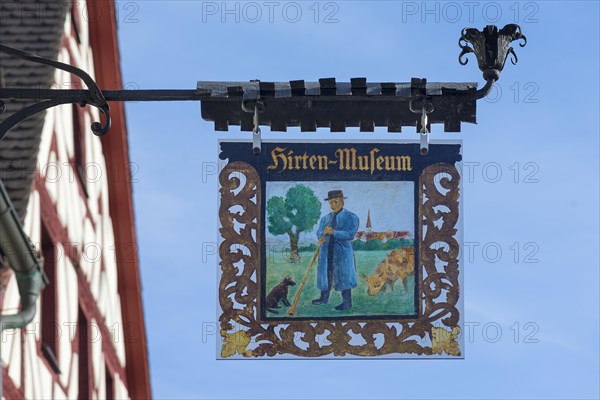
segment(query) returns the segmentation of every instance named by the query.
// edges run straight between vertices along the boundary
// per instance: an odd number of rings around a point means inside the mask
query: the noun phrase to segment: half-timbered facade
[[[36,318],[23,329],[3,331],[0,356],[3,364],[3,398],[21,398],[118,399],[129,398],[142,399],[151,397],[133,214],[125,118],[122,104],[111,104],[113,124],[108,136],[99,139],[91,133],[90,125],[101,118],[96,108],[65,105],[53,108],[22,123],[0,143],[0,175],[23,223],[25,231],[44,257],[44,270],[50,281],[39,297]],[[114,10],[112,1],[63,3],[46,1],[19,4],[0,1],[2,12],[0,27],[0,42],[76,66],[86,71],[105,89],[120,87],[121,82]],[[11,60],[5,56],[0,61],[4,85],[12,87],[82,88],[82,81],[68,73],[34,65],[21,60]],[[15,277],[5,264],[1,271],[0,304],[3,314],[18,312],[20,300]],[[6,114],[24,104],[8,102]]]

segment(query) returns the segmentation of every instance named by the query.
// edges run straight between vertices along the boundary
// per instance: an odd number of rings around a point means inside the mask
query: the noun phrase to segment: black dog
[[[287,298],[288,294],[288,287],[295,285],[295,282],[288,276],[279,284],[274,287],[269,293],[266,298],[266,310],[272,313],[279,314],[274,310],[281,307],[277,304],[281,301],[287,308],[291,305]]]

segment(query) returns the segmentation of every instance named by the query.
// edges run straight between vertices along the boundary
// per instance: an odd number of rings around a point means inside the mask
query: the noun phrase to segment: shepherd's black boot
[[[347,310],[352,308],[351,289],[347,289],[342,291],[342,296],[343,302],[339,305],[334,308],[339,311]]]
[[[312,303],[314,305],[319,305],[326,304],[328,303],[330,291],[328,290],[322,290],[321,293],[320,298],[313,300]]]

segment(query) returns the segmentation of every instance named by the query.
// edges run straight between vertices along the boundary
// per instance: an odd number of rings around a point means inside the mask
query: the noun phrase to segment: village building
[[[3,397],[7,399],[149,399],[151,393],[134,219],[124,108],[122,103],[111,103],[112,127],[109,134],[101,138],[94,136],[90,128],[92,122],[101,120],[98,109],[69,104],[52,108],[32,116],[15,127],[0,143],[0,177],[29,238],[44,257],[44,270],[49,282],[38,298],[35,319],[22,329],[9,329],[2,332],[1,351]],[[121,86],[115,5],[112,1],[96,2],[56,2],[52,1],[22,2],[0,1],[0,43],[77,67],[89,73],[103,89],[115,89]],[[70,89],[83,88],[83,83],[75,76],[48,66],[0,55],[1,84],[6,87]],[[21,300],[14,273],[2,256],[0,279],[0,306],[3,315],[17,313]],[[23,100],[6,101],[6,112],[0,116],[0,122],[28,104]]]
[[[407,239],[410,237],[410,233],[407,231],[397,231],[391,230],[380,232],[375,232],[372,227],[370,209],[368,211],[366,225],[365,230],[361,230],[357,231],[355,239],[360,241],[367,242],[373,240],[378,240],[384,243],[392,239],[400,240],[401,239]]]

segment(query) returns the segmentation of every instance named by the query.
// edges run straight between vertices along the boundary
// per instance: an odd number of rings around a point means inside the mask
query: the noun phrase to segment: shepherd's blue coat
[[[352,241],[355,237],[359,226],[359,219],[357,215],[343,208],[336,217],[336,224],[333,235],[325,235],[326,239],[322,245],[319,256],[317,276],[317,288],[321,290],[327,290],[328,286],[328,277],[327,270],[329,241],[334,240],[333,273],[333,288],[338,291],[351,289],[357,286],[356,269]],[[329,226],[334,214],[333,212],[321,218],[317,234],[317,238],[322,238],[325,226]]]

